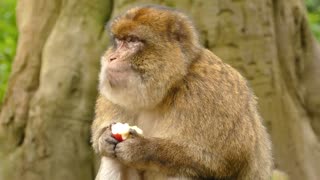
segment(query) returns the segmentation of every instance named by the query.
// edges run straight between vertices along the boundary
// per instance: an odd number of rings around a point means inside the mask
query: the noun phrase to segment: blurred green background
[[[318,40],[320,41],[320,0],[306,0],[306,4],[308,12],[308,16],[309,22],[311,26],[312,31],[314,32]]]
[[[8,78],[11,68],[11,64],[13,60],[15,53],[17,42],[17,35],[18,35],[16,26],[15,15],[15,10],[16,0],[1,0],[0,3],[0,104],[1,104],[6,89]]]
[[[7,86],[8,78],[11,68],[11,64],[15,54],[16,47],[18,34],[17,31],[15,19],[15,10],[16,0],[1,0],[0,3],[0,62],[0,105],[1,103]],[[320,0],[306,0],[306,5],[308,12],[308,17],[311,28],[318,40],[320,41]]]

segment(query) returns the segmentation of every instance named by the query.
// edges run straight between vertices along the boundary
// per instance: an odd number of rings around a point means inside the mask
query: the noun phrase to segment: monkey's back
[[[208,50],[203,50],[202,55],[191,64],[187,75],[178,89],[173,89],[177,92],[168,101],[167,105],[175,110],[164,116],[164,120],[174,118],[179,120],[170,122],[172,128],[167,128],[167,134],[179,139],[180,135],[183,140],[188,139],[187,147],[191,144],[204,147],[204,153],[213,154],[222,159],[222,165],[221,172],[216,172],[222,177],[232,177],[233,179],[258,180],[269,179],[272,167],[271,148],[271,144],[267,133],[257,109],[256,97],[248,86],[246,80],[232,67],[224,63],[216,56]],[[199,159],[205,160],[206,156],[199,155]],[[216,164],[208,161],[208,166]]]

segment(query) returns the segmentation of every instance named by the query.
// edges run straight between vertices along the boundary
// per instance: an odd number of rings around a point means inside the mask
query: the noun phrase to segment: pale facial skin
[[[128,37],[124,37],[114,38],[114,44],[105,54],[101,60],[100,85],[99,83],[100,92],[105,96],[111,101],[116,104],[121,105],[128,107],[136,107],[133,105],[139,104],[144,105],[144,99],[146,92],[146,84],[142,83],[142,79],[141,74],[133,65],[132,60],[144,47],[144,43],[136,37],[126,36]]]
[[[130,62],[130,60],[138,51],[142,49],[143,45],[141,41],[136,38],[132,37],[127,37],[124,39],[115,38],[115,50],[107,55],[106,57],[102,59],[103,69],[101,72],[102,79],[104,80],[102,83],[105,83],[105,81],[109,82],[111,87],[117,88],[118,87],[126,87],[130,76],[134,76],[135,73]],[[105,77],[102,76],[107,76]]]

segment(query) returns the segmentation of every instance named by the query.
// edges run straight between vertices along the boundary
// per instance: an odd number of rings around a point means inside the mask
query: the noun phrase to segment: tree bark
[[[217,0],[178,1],[162,0],[109,1],[99,0],[90,1],[80,0],[71,0],[67,1],[57,0],[45,2],[21,0],[18,4],[19,43],[8,90],[0,115],[0,179],[24,179],[28,180],[47,179],[93,179],[95,173],[93,157],[89,142],[89,128],[93,114],[93,105],[96,93],[99,58],[106,46],[107,39],[104,27],[110,15],[115,16],[134,4],[149,3],[166,5],[186,11],[194,20],[200,34],[202,44],[241,72],[249,81],[259,100],[260,110],[272,138],[275,161],[275,167],[288,173],[292,180],[298,179],[315,180],[320,176],[320,116],[320,60],[320,47],[311,33],[307,23],[304,0]]]
[[[274,147],[275,157],[278,161],[278,165],[284,169],[290,174],[292,179],[307,179],[314,180],[319,179],[320,175],[319,166],[320,168],[320,117],[320,81],[316,80],[320,77],[320,49],[315,39],[311,33],[307,23],[304,1],[298,0],[292,0],[290,1],[274,1],[274,8],[275,28],[277,43],[277,60],[274,64],[274,72],[277,94],[274,103],[277,104],[272,121],[274,130],[272,131]]]
[[[89,141],[89,129],[93,116],[93,107],[96,95],[97,83],[97,76],[99,68],[99,59],[107,44],[104,28],[112,9],[111,1],[101,0],[70,0],[66,1],[58,0],[51,1],[21,0],[17,6],[17,19],[19,30],[19,40],[16,57],[14,63],[7,94],[2,107],[0,117],[0,180],[18,179],[33,180],[53,179],[84,180],[93,179],[95,173],[93,168],[92,153]]]

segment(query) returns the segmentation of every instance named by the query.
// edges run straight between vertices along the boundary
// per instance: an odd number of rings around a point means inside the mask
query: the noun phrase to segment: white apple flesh
[[[127,123],[115,123],[117,124],[113,124],[111,128],[112,134],[115,139],[120,142],[124,141],[125,139],[129,138],[130,132],[129,134],[130,130],[131,129],[135,130],[138,134],[142,134],[144,132],[141,129],[136,126],[129,126],[129,124]]]

